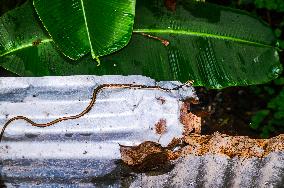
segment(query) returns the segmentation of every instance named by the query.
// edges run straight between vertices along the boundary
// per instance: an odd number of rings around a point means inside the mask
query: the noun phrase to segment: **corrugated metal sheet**
[[[116,160],[120,159],[119,144],[128,145],[136,145],[146,140],[158,142],[165,146],[175,137],[182,137],[183,127],[179,120],[180,99],[189,96],[196,97],[191,86],[178,91],[168,92],[158,90],[138,89],[105,89],[99,93],[95,105],[89,113],[78,119],[61,122],[52,126],[43,128],[35,127],[21,120],[15,121],[6,129],[0,152],[2,163],[1,177],[9,185],[26,185],[46,182],[58,184],[63,183],[85,182],[91,177],[105,174],[114,169]],[[90,101],[93,91],[97,86],[107,83],[139,84],[151,86],[159,85],[168,88],[176,87],[180,83],[168,82],[161,82],[157,83],[152,79],[140,76],[105,76],[101,77],[91,76],[74,76],[70,77],[17,78],[0,78],[0,123],[2,127],[8,119],[18,115],[26,116],[37,122],[44,123],[63,116],[75,115],[84,110]],[[162,119],[167,122],[167,132],[161,136],[155,133],[155,124]],[[160,98],[166,102],[161,103]]]
[[[129,167],[124,165],[120,159],[119,144],[128,145],[136,145],[147,140],[158,142],[165,146],[175,137],[180,137],[183,131],[183,125],[179,122],[181,104],[180,100],[189,96],[196,97],[191,87],[186,87],[178,91],[168,92],[156,90],[108,89],[101,92],[93,109],[86,115],[78,119],[61,122],[53,126],[44,128],[33,127],[23,121],[15,121],[7,128],[3,140],[0,144],[1,173],[0,186],[17,187],[149,187],[284,187],[284,152],[272,152],[264,158],[251,157],[247,158],[236,157],[232,158],[219,154],[208,153],[201,156],[195,156],[191,154],[187,154],[161,168],[147,172],[139,173]],[[169,88],[175,87],[178,83],[172,82],[163,82],[157,83],[152,79],[140,76],[104,76],[100,77],[92,76],[74,76],[70,77],[16,78],[0,78],[0,123],[1,127],[9,118],[18,115],[25,115],[38,122],[46,122],[63,116],[76,114],[84,109],[89,102],[94,88],[103,83],[133,83],[153,86],[158,85]],[[154,125],[162,119],[166,119],[168,131],[161,137],[155,133]],[[166,101],[161,103],[160,98]]]
[[[245,187],[256,188],[260,187],[267,188],[279,188],[284,187],[284,153],[278,152],[269,154],[267,157],[261,159],[256,157],[244,159],[235,157],[231,159],[225,156],[211,154],[202,156],[197,156],[189,155],[179,159],[174,162],[175,166],[170,172],[160,175],[153,176],[145,174],[137,175],[137,178],[132,182],[130,187],[188,187],[192,188],[199,187],[210,187],[214,188],[221,187]]]

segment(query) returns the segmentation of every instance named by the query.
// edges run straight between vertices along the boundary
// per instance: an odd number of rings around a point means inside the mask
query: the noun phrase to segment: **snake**
[[[113,88],[121,88],[138,89],[142,89],[159,90],[169,92],[173,90],[177,90],[183,86],[184,85],[180,85],[172,89],[164,88],[160,86],[149,86],[145,85],[127,84],[101,84],[94,89],[93,94],[91,100],[88,105],[83,111],[78,114],[69,116],[61,117],[46,123],[37,123],[30,119],[30,118],[23,116],[16,116],[8,120],[4,125],[1,131],[0,136],[0,141],[1,143],[6,127],[14,121],[19,120],[23,120],[35,127],[47,127],[63,121],[77,119],[83,116],[89,112],[91,110],[95,103],[99,92],[104,89]]]

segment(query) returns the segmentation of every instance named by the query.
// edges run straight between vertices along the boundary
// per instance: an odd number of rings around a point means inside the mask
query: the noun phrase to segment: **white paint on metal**
[[[4,138],[0,146],[0,159],[15,159],[19,158],[32,159],[64,159],[68,158],[73,159],[99,159],[103,158],[108,159],[120,159],[119,144],[126,145],[137,145],[145,141],[153,141],[158,142],[165,146],[175,137],[182,137],[183,127],[179,120],[180,100],[187,97],[197,98],[192,87],[183,87],[179,91],[167,92],[158,90],[132,89],[106,89],[101,91],[98,95],[97,100],[92,110],[83,117],[73,120],[69,120],[58,123],[53,126],[42,128],[32,126],[26,122],[21,120],[12,122],[5,131]],[[20,115],[28,117],[36,122],[45,123],[60,117],[74,115],[79,113],[84,110],[89,103],[94,89],[98,86],[106,83],[127,84],[132,83],[152,86],[157,85],[167,88],[173,88],[181,84],[177,82],[163,82],[157,83],[153,80],[149,78],[140,76],[130,76],[126,77],[122,76],[71,76],[69,77],[16,78],[0,78],[0,127],[2,127],[7,120],[15,116]],[[166,119],[167,132],[161,136],[155,132],[155,124],[161,119]],[[162,105],[158,98],[163,98],[166,102]]]

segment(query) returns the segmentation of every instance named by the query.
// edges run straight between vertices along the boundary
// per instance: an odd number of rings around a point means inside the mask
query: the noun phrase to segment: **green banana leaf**
[[[65,0],[34,0],[34,6],[43,24],[58,47],[66,56],[72,59],[78,59],[91,51],[93,58],[109,54],[122,48],[129,42],[132,32],[134,20],[135,8],[135,0],[71,0],[73,1]]]
[[[267,25],[244,12],[207,3],[195,3],[191,1],[178,1],[176,11],[172,12],[166,9],[161,0],[145,1],[137,1],[136,18],[134,28],[134,33],[130,42],[126,47],[119,51],[110,55],[102,57],[99,67],[89,54],[77,61],[73,61],[62,55],[37,20],[31,5],[27,4],[6,14],[0,18],[0,65],[9,70],[22,76],[72,75],[77,74],[93,74],[97,75],[116,74],[126,75],[137,74],[148,76],[158,80],[177,80],[184,82],[194,79],[194,85],[215,88],[221,88],[230,86],[258,84],[264,83],[276,78],[282,69],[279,59],[277,49],[273,46],[275,39],[272,31]]]

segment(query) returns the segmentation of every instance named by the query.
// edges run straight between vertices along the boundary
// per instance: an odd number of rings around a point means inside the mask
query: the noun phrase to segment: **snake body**
[[[134,85],[136,84],[104,84],[100,85],[94,89],[92,98],[89,104],[83,111],[76,115],[61,117],[49,122],[45,123],[37,123],[33,121],[29,118],[24,116],[16,116],[8,120],[4,125],[1,131],[0,136],[0,142],[1,142],[4,132],[8,125],[12,122],[18,120],[23,120],[29,123],[33,126],[38,127],[47,127],[63,121],[80,118],[89,112],[95,104],[97,96],[100,91],[104,89],[111,88],[121,88],[140,89],[148,89],[152,90],[155,89],[164,91],[168,92],[172,90],[176,90],[183,86],[182,85],[172,89],[163,88],[159,86],[136,85]]]

